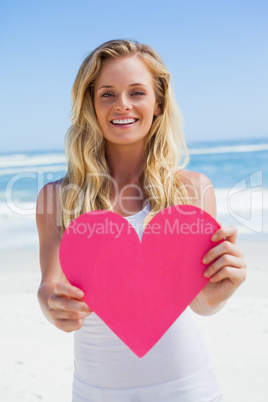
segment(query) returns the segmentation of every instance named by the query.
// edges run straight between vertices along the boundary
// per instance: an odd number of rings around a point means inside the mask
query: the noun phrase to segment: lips
[[[139,120],[135,118],[127,118],[123,119],[114,119],[110,122],[114,125],[119,125],[117,126],[123,125],[127,125],[135,123],[135,122]]]

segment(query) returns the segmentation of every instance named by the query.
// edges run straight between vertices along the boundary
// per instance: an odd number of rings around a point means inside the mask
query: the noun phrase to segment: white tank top
[[[74,351],[75,365],[73,387],[73,402],[154,402],[158,401],[167,402],[217,402],[222,401],[222,394],[219,388],[207,350],[198,328],[195,323],[188,307],[180,316],[151,350],[142,358],[137,357],[108,327],[97,315],[93,313],[87,317],[82,328],[74,333]],[[149,203],[139,213],[125,218],[135,228],[140,240],[142,236],[144,219],[149,211]]]

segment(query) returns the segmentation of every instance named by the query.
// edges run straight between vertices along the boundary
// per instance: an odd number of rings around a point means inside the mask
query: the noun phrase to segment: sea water
[[[188,143],[190,154],[190,162],[187,167],[188,170],[201,172],[208,176],[214,187],[216,196],[218,213],[217,218],[223,225],[236,225],[240,238],[248,238],[257,240],[268,238],[268,139],[255,139],[244,141]],[[35,221],[35,212],[37,195],[44,184],[60,179],[67,173],[66,160],[63,150],[25,152],[0,154],[0,249],[25,248],[38,248],[38,239]]]

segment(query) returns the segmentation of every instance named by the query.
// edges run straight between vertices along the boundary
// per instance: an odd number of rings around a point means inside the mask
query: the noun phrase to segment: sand
[[[0,337],[0,400],[4,402],[67,402],[71,401],[72,376],[73,372],[73,334],[67,334],[54,327],[43,317],[37,299],[36,294],[40,280],[40,276],[37,250],[10,250],[0,252],[0,322],[1,326]],[[194,316],[200,326],[207,343],[219,382],[224,392],[226,402],[267,402],[268,388],[268,270],[268,245],[263,242],[250,242],[240,241],[240,247],[244,251],[248,267],[248,276],[246,281],[236,292],[223,309],[215,315],[208,317]]]

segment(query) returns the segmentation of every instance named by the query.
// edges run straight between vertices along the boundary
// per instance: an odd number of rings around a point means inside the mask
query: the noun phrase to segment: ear
[[[161,113],[161,107],[159,103],[157,102],[155,103],[154,116],[156,117],[160,115]]]

